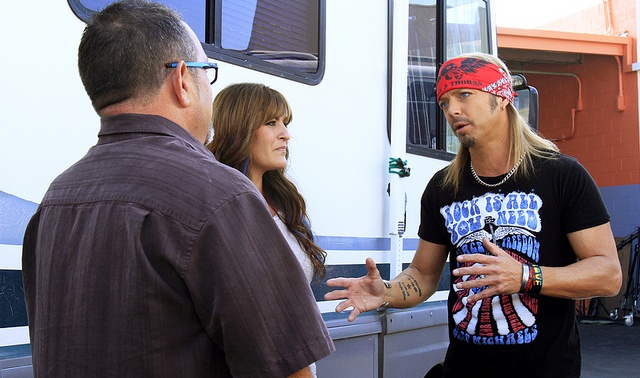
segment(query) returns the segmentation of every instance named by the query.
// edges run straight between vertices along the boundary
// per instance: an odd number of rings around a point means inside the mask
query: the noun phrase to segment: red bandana
[[[512,103],[516,94],[512,88],[512,84],[506,72],[501,68],[494,64],[487,61],[469,57],[467,58],[455,58],[448,61],[440,68],[437,81],[437,101],[439,102],[442,95],[450,90],[464,88],[480,90],[506,99]]]

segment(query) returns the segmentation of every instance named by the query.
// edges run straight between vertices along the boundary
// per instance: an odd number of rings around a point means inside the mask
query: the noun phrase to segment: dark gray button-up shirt
[[[134,376],[139,377],[286,376],[329,354],[334,348],[299,264],[270,216],[261,195],[243,175],[215,161],[211,153],[181,127],[160,116],[129,114],[102,118],[98,144],[53,182],[27,229],[24,242],[23,270],[35,376],[44,377]]]

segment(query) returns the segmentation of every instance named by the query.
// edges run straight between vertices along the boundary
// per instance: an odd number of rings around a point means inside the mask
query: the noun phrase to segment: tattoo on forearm
[[[422,290],[417,280],[411,276],[407,274],[401,274],[404,276],[408,277],[409,283],[401,281],[400,280],[399,285],[404,301],[407,301],[410,296],[412,291],[420,297],[422,296]]]

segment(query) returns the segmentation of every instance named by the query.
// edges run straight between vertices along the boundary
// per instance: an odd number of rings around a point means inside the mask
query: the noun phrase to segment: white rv
[[[176,0],[164,2],[178,10],[198,35],[210,59],[219,64],[219,79],[213,86],[214,93],[235,82],[261,82],[283,93],[292,106],[290,175],[306,199],[316,241],[327,251],[328,276],[363,276],[365,257],[374,257],[384,278],[392,278],[411,261],[418,239],[420,197],[430,177],[452,159],[458,146],[436,106],[434,89],[436,68],[446,59],[470,51],[497,52],[496,34],[491,0]],[[66,0],[28,1],[4,0],[0,17],[1,50],[0,139],[0,377],[32,376],[29,343],[21,275],[21,246],[24,229],[51,181],[96,143],[99,121],[82,86],[77,69],[77,49],[86,19],[113,0]],[[322,283],[312,288],[338,351],[318,363],[320,377],[420,377],[437,372],[448,344],[446,302],[448,272],[446,268],[439,292],[427,302],[413,309],[365,313],[352,323],[333,311],[336,303],[322,300],[327,288]]]

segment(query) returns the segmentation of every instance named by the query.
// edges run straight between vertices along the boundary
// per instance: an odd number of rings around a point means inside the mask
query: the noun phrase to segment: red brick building
[[[581,10],[565,18],[539,26],[535,30],[504,28],[498,27],[498,51],[500,58],[504,59],[513,73],[524,73],[530,85],[536,87],[539,93],[539,132],[548,138],[556,140],[561,151],[577,158],[589,171],[598,185],[612,217],[612,228],[616,237],[623,237],[640,227],[640,142],[639,99],[638,95],[640,62],[637,43],[636,0],[603,0],[600,4]]]

